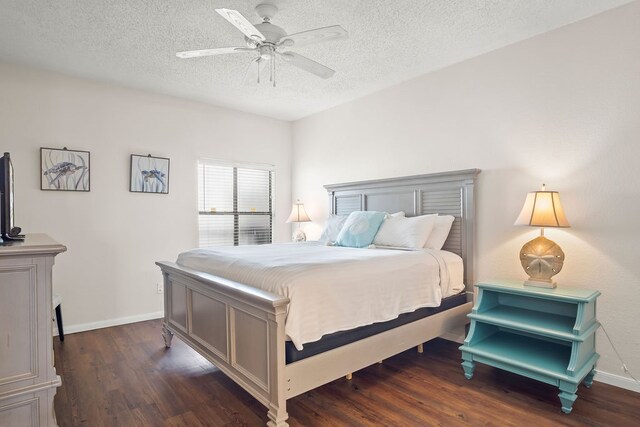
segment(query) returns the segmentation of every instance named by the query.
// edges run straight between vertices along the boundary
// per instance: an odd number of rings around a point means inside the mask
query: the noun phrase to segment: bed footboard
[[[285,364],[285,340],[284,323],[289,299],[222,278],[183,267],[171,262],[157,262],[163,273],[165,290],[164,299],[164,318],[163,335],[166,345],[170,346],[172,334],[176,335],[202,355],[268,408],[269,426],[287,426]]]

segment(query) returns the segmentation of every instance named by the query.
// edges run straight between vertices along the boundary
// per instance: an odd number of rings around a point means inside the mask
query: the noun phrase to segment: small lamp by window
[[[304,207],[303,203],[298,200],[293,206],[289,218],[285,221],[288,223],[298,223],[298,228],[293,234],[292,240],[296,242],[306,241],[306,236],[304,232],[300,227],[300,222],[310,222],[311,220],[307,214]]]
[[[544,183],[541,191],[529,192],[515,225],[524,225],[536,227],[541,227],[541,235],[525,244],[520,251],[520,259],[525,272],[529,275],[529,279],[524,282],[524,286],[531,286],[549,288],[556,288],[556,283],[550,278],[561,271],[565,256],[560,247],[554,242],[544,237],[544,227],[570,227],[569,222],[566,218],[560,202],[559,193],[554,191],[546,191]]]

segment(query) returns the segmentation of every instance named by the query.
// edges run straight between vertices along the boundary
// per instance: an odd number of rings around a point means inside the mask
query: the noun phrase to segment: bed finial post
[[[273,307],[274,312],[269,314],[268,319],[269,335],[276,337],[275,342],[270,342],[268,351],[269,353],[270,391],[270,401],[268,407],[268,419],[267,426],[272,427],[287,427],[288,414],[286,408],[286,396],[291,387],[291,378],[286,378],[285,373],[286,360],[285,357],[285,344],[286,340],[285,325],[286,311],[289,299]]]

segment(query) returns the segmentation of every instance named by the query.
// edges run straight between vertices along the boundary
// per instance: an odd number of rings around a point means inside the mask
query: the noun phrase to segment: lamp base
[[[306,241],[306,235],[302,229],[298,229],[293,233],[292,240],[294,242],[302,242]]]
[[[522,266],[529,277],[524,283],[525,286],[529,286],[547,288],[555,288],[556,284],[550,279],[555,275],[559,273],[562,269],[565,256],[560,247],[554,242],[542,236],[538,237],[526,243],[522,248],[520,252],[520,260]]]
[[[524,281],[524,286],[553,289],[557,287],[557,285],[555,281],[550,281],[552,280],[547,281],[535,280],[532,279]]]

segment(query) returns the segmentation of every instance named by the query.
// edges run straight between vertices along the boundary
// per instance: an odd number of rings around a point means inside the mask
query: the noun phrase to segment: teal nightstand
[[[595,365],[599,355],[595,351],[595,333],[600,325],[596,318],[596,300],[600,291],[564,287],[553,289],[526,287],[520,282],[501,282],[479,283],[477,300],[471,314],[471,327],[461,349],[465,378],[472,379],[475,361],[499,368],[559,387],[562,411],[569,414],[576,399],[577,386],[582,382],[588,387],[592,385]]]

